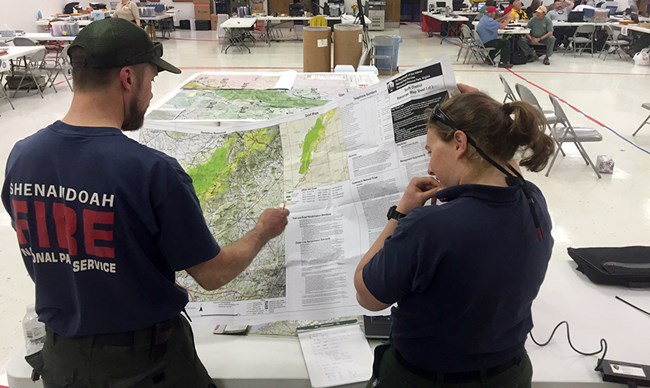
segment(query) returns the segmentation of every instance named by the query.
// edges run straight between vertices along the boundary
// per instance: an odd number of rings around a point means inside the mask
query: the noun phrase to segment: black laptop
[[[582,22],[584,19],[584,12],[582,11],[573,11],[569,13],[567,21],[570,22]]]

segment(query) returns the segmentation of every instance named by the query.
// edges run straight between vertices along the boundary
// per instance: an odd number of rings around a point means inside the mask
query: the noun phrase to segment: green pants
[[[131,338],[131,344],[112,344],[101,336],[92,336],[70,339],[59,336],[48,330],[45,344],[41,352],[27,357],[27,361],[41,377],[45,388],[59,388],[63,387],[84,388],[181,388],[191,387],[202,388],[216,387],[197,355],[190,324],[180,316],[171,321],[172,330],[164,338],[164,342],[159,340],[160,336],[155,334],[155,330],[147,329],[124,335],[127,339]]]
[[[386,348],[382,356],[378,356],[381,352],[375,351],[376,356],[373,376],[366,386],[366,388],[480,388],[531,388],[532,366],[527,355],[522,358],[521,362],[495,375],[478,378],[474,381],[450,382],[445,382],[443,378],[439,379],[414,373],[404,367],[396,357],[394,348],[391,346]]]

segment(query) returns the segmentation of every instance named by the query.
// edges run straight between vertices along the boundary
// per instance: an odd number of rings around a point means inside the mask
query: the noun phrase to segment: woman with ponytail
[[[515,102],[503,105],[483,93],[475,92],[457,95],[434,107],[430,114],[426,149],[430,155],[429,176],[412,179],[398,204],[388,211],[388,225],[358,265],[354,281],[359,303],[369,310],[379,311],[393,305],[391,342],[376,349],[373,376],[367,387],[491,387],[510,388],[531,386],[532,366],[524,348],[527,335],[532,327],[531,306],[543,281],[552,249],[551,222],[544,197],[538,187],[523,178],[519,165],[531,171],[541,171],[554,151],[554,141],[544,133],[544,117],[536,108],[524,102]],[[513,159],[519,151],[522,155],[518,166]]]

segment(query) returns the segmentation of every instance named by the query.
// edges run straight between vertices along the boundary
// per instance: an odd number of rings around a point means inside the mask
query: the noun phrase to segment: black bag
[[[567,248],[569,256],[578,264],[577,270],[584,273],[592,282],[599,284],[618,285],[633,288],[650,288],[650,247],[640,246],[633,246],[629,247],[609,248]]]
[[[16,90],[20,85],[20,90],[36,90],[37,86],[31,76],[28,76],[23,79],[22,75],[13,75],[11,76],[7,76],[6,79],[5,90]],[[38,86],[41,90],[45,89],[46,81],[45,77],[38,75],[36,79]]]
[[[526,52],[522,49],[520,45],[519,40],[516,40],[513,49],[511,53],[511,64],[516,65],[522,65],[527,63],[527,56]]]

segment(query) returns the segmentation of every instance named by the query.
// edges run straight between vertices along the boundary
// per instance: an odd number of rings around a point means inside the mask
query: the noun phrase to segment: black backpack
[[[517,41],[514,45],[513,50],[511,53],[511,63],[514,65],[522,65],[527,63],[527,56],[525,51],[520,47],[520,43]]]
[[[578,265],[577,270],[583,273],[593,282],[599,284],[618,285],[633,288],[650,288],[650,247],[640,246],[629,246],[631,247],[608,248],[568,248],[568,254]]]

